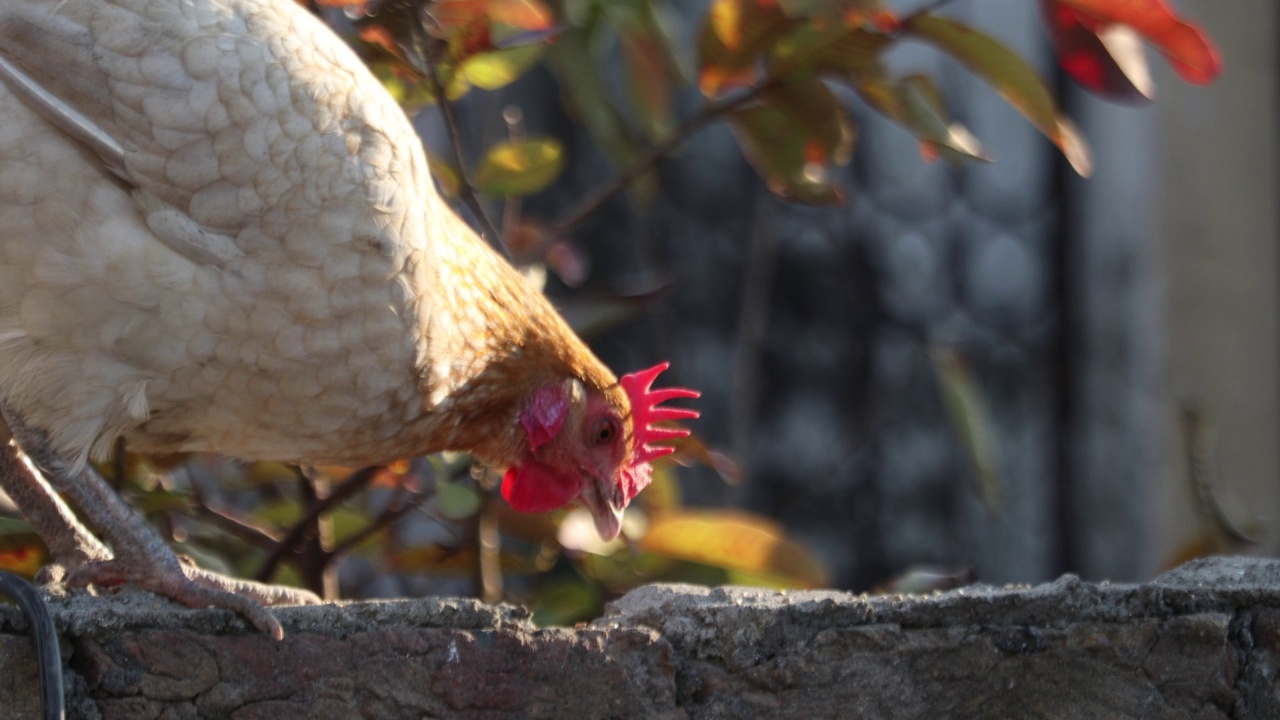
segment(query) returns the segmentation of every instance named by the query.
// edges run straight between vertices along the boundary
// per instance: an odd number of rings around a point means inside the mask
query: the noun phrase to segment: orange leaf
[[[48,562],[48,554],[39,537],[25,521],[0,516],[0,570],[6,570],[29,578],[34,576],[36,572]]]
[[[5,570],[26,577],[32,577],[47,561],[43,547],[37,539],[29,545],[0,549],[0,570]]]
[[[1195,84],[1209,84],[1221,73],[1221,60],[1218,50],[1198,26],[1179,17],[1164,0],[1051,0],[1050,8],[1065,7],[1076,10],[1079,22],[1085,27],[1096,32],[1113,23],[1130,26],[1158,48],[1165,56],[1176,73],[1185,81]]]
[[[742,43],[741,17],[742,13],[741,3],[734,0],[716,0],[709,11],[708,16],[709,28],[714,35],[727,50],[733,51],[739,49]]]
[[[369,3],[369,0],[315,0],[315,4],[320,7],[326,7],[363,12],[365,8]],[[299,4],[306,5],[305,0],[299,0]]]
[[[638,544],[640,551],[714,566],[749,575],[753,581],[791,587],[822,587],[829,582],[827,570],[816,556],[801,544],[787,537],[782,528],[769,519],[741,511],[729,510],[685,510],[666,513],[654,519],[652,525]]]
[[[372,24],[363,24],[358,31],[358,37],[365,42],[382,49],[391,57],[400,57],[401,53],[397,42],[391,30],[382,25]]]
[[[705,95],[715,97],[735,88],[750,85],[759,75],[758,61],[775,43],[802,22],[787,17],[775,3],[758,0],[716,0],[708,14],[698,40],[699,86]]]

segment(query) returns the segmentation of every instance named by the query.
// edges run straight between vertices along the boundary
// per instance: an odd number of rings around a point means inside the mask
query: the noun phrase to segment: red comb
[[[660,442],[690,435],[690,430],[683,428],[657,427],[652,423],[700,417],[698,411],[684,408],[658,407],[665,401],[680,398],[699,398],[700,392],[683,388],[651,389],[654,379],[669,367],[669,362],[663,362],[648,369],[625,375],[620,380],[620,384],[630,399],[632,417],[634,454],[631,466],[637,467],[654,459],[673,453],[675,448]]]

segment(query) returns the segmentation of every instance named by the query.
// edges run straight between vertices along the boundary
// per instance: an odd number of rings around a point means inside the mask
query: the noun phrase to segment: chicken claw
[[[49,449],[44,433],[28,428],[6,404],[0,401],[0,411],[24,460],[13,448],[0,454],[0,484],[47,544],[56,564],[42,573],[45,582],[60,582],[68,587],[135,585],[192,608],[215,607],[236,611],[261,630],[277,639],[283,638],[282,626],[265,605],[318,603],[321,599],[308,591],[238,579],[207,571],[179,558],[147,524],[124,504],[100,475],[89,465],[77,470]],[[114,554],[82,524],[54,490],[61,491],[112,546]]]

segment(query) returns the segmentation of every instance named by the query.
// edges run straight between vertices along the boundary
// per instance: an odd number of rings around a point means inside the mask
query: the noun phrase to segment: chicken
[[[0,410],[21,454],[0,458],[0,483],[46,540],[71,584],[135,582],[189,605],[234,608],[279,637],[279,624],[260,604],[314,600],[313,596],[216,576],[177,560],[86,464],[107,455],[118,437],[142,453],[216,452],[237,458],[307,464],[365,465],[445,450],[468,451],[493,467],[507,467],[501,492],[516,510],[538,512],[577,502],[589,509],[603,538],[617,536],[623,509],[649,481],[650,460],[673,450],[663,442],[688,433],[668,424],[698,413],[659,404],[697,392],[651,387],[663,365],[618,379],[583,344],[546,300],[454,214],[434,190],[421,144],[400,108],[343,42],[292,0],[6,0],[0,9]],[[62,491],[111,549],[80,527],[50,485]]]

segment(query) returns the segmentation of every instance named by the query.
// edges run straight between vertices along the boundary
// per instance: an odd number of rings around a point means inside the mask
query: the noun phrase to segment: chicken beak
[[[581,495],[581,500],[591,513],[598,533],[603,541],[611,541],[620,534],[623,515],[627,502],[616,482],[611,478],[595,478],[586,484]]]

